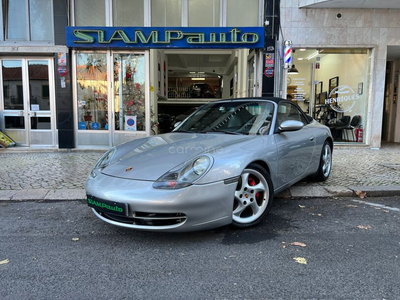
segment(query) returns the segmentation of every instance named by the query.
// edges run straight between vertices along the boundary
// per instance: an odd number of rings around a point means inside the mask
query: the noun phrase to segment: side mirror
[[[177,121],[174,125],[174,128],[176,128],[182,123],[180,120],[178,123]]]
[[[302,122],[295,120],[286,120],[288,121],[284,121],[279,127],[279,129],[281,132],[290,131],[296,131],[302,129],[304,126],[303,122]]]

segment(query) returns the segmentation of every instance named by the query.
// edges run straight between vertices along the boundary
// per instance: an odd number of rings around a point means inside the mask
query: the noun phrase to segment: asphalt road
[[[266,222],[260,226],[249,230],[236,230],[228,227],[206,232],[171,234],[134,231],[111,226],[97,219],[85,204],[79,201],[51,203],[0,203],[0,299],[218,299],[400,299],[400,197],[384,199],[369,198],[364,201],[387,206],[377,207],[355,202],[351,199],[277,200]],[[294,242],[304,243],[297,245],[288,245]]]

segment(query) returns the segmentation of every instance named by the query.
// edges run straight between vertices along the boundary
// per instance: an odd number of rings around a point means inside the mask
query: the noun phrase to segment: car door
[[[300,179],[307,170],[310,164],[313,154],[316,142],[316,138],[312,128],[302,112],[298,108],[298,107],[289,102],[280,102],[278,105],[276,121],[276,127],[274,135],[278,151],[278,165],[277,178],[280,186],[287,184],[291,184]],[[287,131],[281,132],[278,127],[286,120],[294,120],[301,121],[305,126],[299,130],[293,131]]]

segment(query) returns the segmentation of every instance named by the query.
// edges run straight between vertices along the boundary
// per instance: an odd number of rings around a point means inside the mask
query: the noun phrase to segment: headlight
[[[212,165],[212,157],[204,155],[196,158],[185,163],[169,171],[160,177],[153,185],[154,188],[159,189],[178,189],[186,187],[191,185],[205,174],[206,174]]]
[[[108,150],[98,161],[93,169],[90,174],[91,177],[94,178],[101,172],[101,170],[108,166],[112,160],[113,157],[116,151],[116,148],[111,148],[113,149]]]

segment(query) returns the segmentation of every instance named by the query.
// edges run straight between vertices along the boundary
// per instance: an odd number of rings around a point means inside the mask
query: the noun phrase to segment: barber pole
[[[284,68],[287,69],[291,68],[292,66],[292,43],[290,40],[286,40],[284,44],[285,45],[284,50]]]

